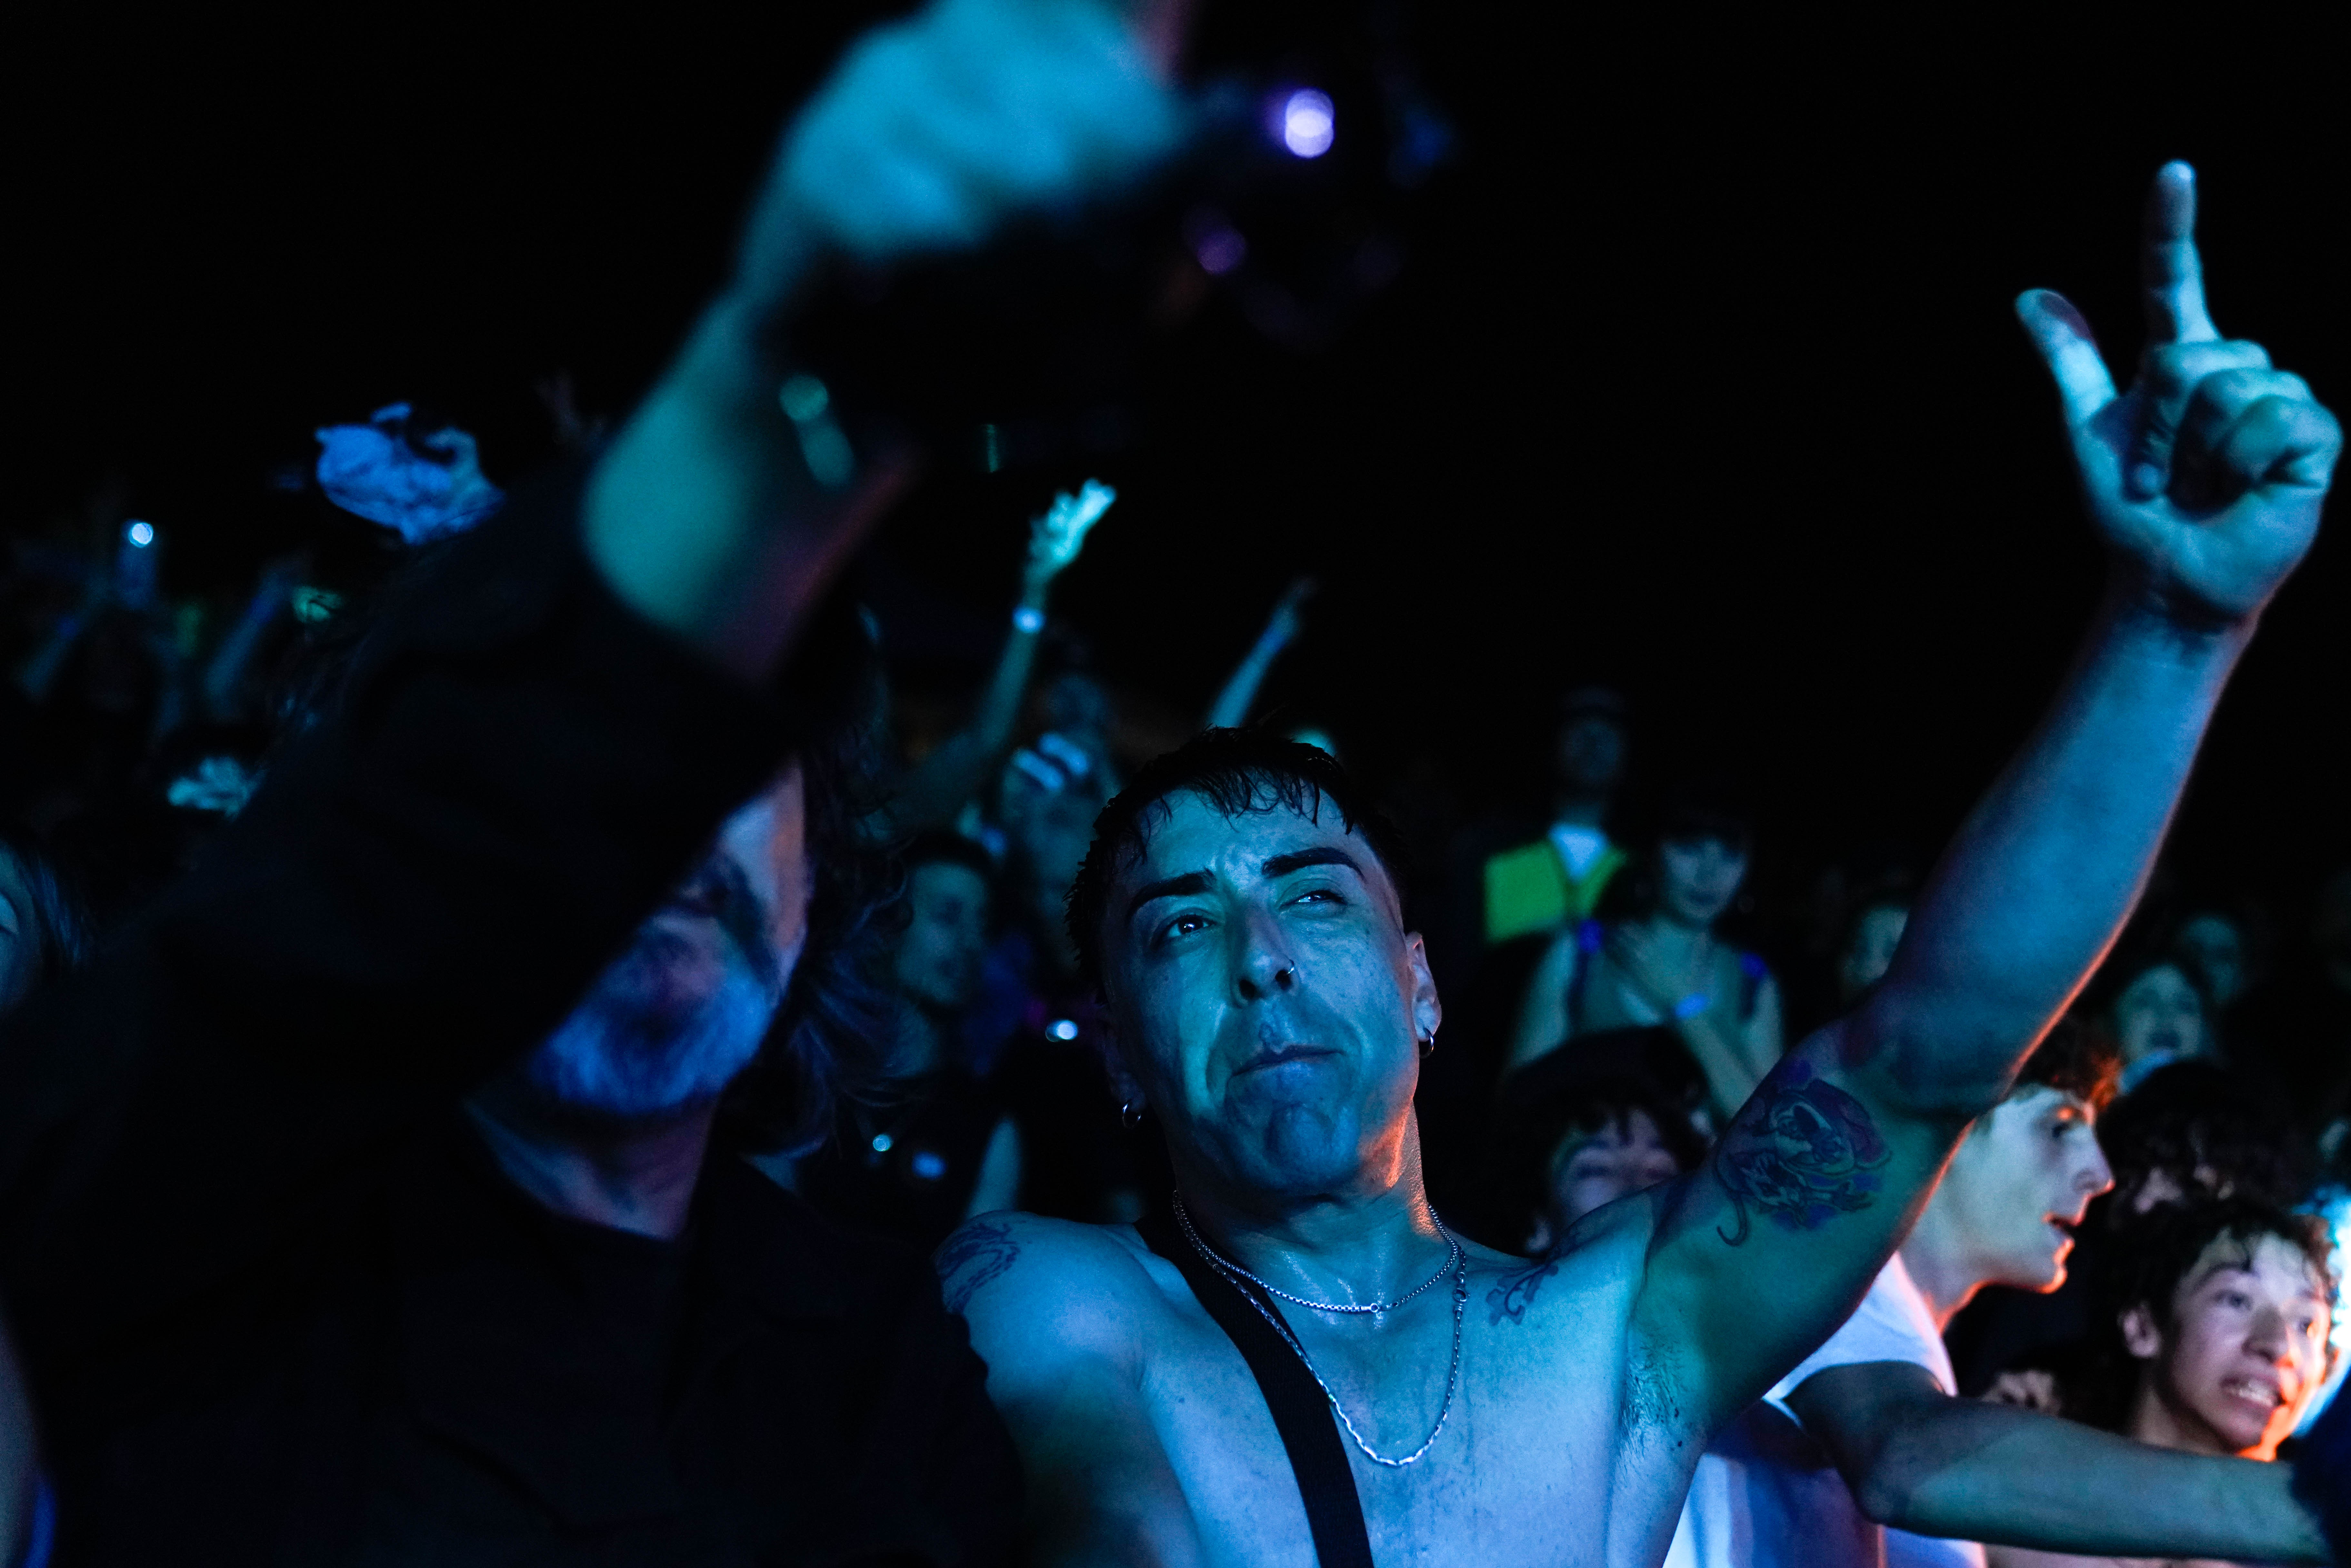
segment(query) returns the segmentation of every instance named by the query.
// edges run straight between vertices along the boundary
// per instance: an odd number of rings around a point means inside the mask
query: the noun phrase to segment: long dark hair
[[[30,835],[14,827],[0,825],[0,853],[15,863],[31,907],[25,911],[39,966],[35,987],[46,984],[88,963],[95,947],[94,925],[78,887]]]
[[[875,982],[877,951],[888,936],[878,916],[893,891],[893,873],[872,831],[881,800],[879,740],[883,699],[878,658],[854,604],[838,593],[819,613],[785,681],[803,711],[819,716],[799,754],[806,801],[806,847],[814,877],[806,940],[779,1008],[757,1059],[729,1086],[720,1103],[721,1123],[733,1144],[748,1150],[804,1153],[820,1145],[834,1127],[841,1102],[870,1103],[885,1089],[896,1037],[888,993]]]

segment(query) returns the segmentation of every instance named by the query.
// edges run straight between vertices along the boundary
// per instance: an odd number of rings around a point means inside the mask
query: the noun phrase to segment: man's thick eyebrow
[[[1274,856],[1263,862],[1260,873],[1268,878],[1278,878],[1296,871],[1317,865],[1342,865],[1354,871],[1359,879],[1366,880],[1362,865],[1344,851],[1330,846],[1317,846]]]
[[[1137,891],[1130,901],[1128,914],[1130,920],[1149,903],[1158,898],[1182,895],[1207,891],[1213,885],[1207,871],[1194,871],[1147,883]]]

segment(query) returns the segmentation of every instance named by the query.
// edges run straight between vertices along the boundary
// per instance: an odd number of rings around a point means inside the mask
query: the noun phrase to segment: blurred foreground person
[[[1916,909],[1893,967],[1857,1011],[1817,1034],[1773,1069],[1700,1172],[1587,1215],[1553,1255],[1533,1264],[1458,1240],[1426,1202],[1413,1102],[1422,1053],[1434,1048],[1443,1012],[1419,936],[1404,929],[1392,835],[1331,758],[1296,744],[1215,731],[1147,767],[1105,811],[1071,901],[1071,933],[1102,994],[1123,1094],[1155,1111],[1176,1176],[1168,1207],[1131,1228],[999,1215],[967,1225],[938,1254],[950,1306],[965,1312],[1028,1469],[1030,1555],[1040,1563],[1654,1564],[1664,1554],[1698,1453],[1853,1312],[1974,1119],[1989,1112],[2120,925],[2142,885],[2213,706],[2266,601],[2311,542],[2340,439],[2334,419],[2252,346],[2220,343],[2205,316],[2192,242],[2192,176],[2176,164],[2157,178],[2145,236],[2150,347],[2147,384],[2120,400],[2077,313],[2052,294],[2025,295],[2019,310],[2058,382],[2088,510],[2113,553],[2112,591],[2051,714],[1959,833]],[[2321,1550],[2309,1521],[2299,1554]]]
[[[2126,1506],[2158,1518],[2180,1510],[2204,1511],[2218,1527],[2197,1531],[2079,1531],[2077,1551],[2129,1551],[2117,1541],[2126,1535],[2164,1544],[2163,1557],[2193,1552],[2253,1563],[2283,1560],[2283,1547],[2239,1531],[2254,1511],[2247,1504],[2266,1495],[2261,1512],[2283,1515],[2288,1469],[2244,1462],[2272,1460],[2326,1380],[2335,1292],[2330,1244],[2323,1221],[2255,1203],[2204,1201],[2179,1208],[2146,1224],[2133,1249],[2132,1268],[2116,1293],[2115,1329],[2136,1369],[2122,1432],[2140,1444],[2206,1458],[2200,1461],[2168,1459],[2129,1496]],[[1993,1568],[2102,1568],[2131,1561],[2009,1547],[1991,1551]],[[2071,1490],[2052,1484],[2043,1503],[2052,1513],[2090,1509],[2113,1480],[2074,1476]],[[2196,1485],[2199,1469],[2211,1482]]]
[[[1170,93],[1119,15],[1079,1],[950,0],[856,44],[786,135],[727,282],[661,380],[579,482],[525,494],[409,582],[203,866],[120,938],[99,970],[40,995],[0,1028],[0,1276],[60,1502],[63,1563],[967,1563],[1003,1560],[1019,1490],[969,1344],[920,1262],[849,1243],[731,1153],[815,1124],[856,1064],[834,962],[859,916],[842,758],[869,707],[857,617],[826,590],[904,470],[815,439],[786,345],[816,277],[842,256],[864,265],[973,247],[1019,213],[1126,184],[1176,140]]]
[[[2114,1185],[2093,1125],[2119,1065],[2088,1031],[2061,1025],[2028,1062],[2015,1089],[1963,1139],[1917,1223],[1852,1318],[1709,1447],[1698,1469],[1667,1568],[1828,1568],[1884,1563],[1890,1568],[1982,1568],[1985,1539],[2077,1551],[2191,1552],[2283,1561],[2311,1552],[2314,1536],[2282,1471],[2184,1458],[2163,1449],[2187,1447],[2135,1429],[2136,1444],[2054,1416],[1960,1398],[1940,1331],[1986,1285],[2047,1293],[2064,1282],[2072,1239],[2093,1198]]]
[[[5,1014],[43,984],[55,981],[87,961],[91,945],[88,919],[68,881],[27,836],[0,828],[0,1014]],[[39,1477],[37,1423],[6,1323],[0,1322],[0,1562],[14,1565],[42,1562],[54,1528],[54,1500]]]
[[[1519,1011],[1510,1061],[1517,1067],[1562,1043],[1595,1031],[1660,1025],[1675,1030],[1706,1074],[1709,1131],[1727,1123],[1780,1058],[1782,1045],[1779,988],[1761,958],[1719,940],[1714,930],[1737,896],[1750,864],[1750,837],[1746,822],[1727,811],[1692,801],[1667,810],[1648,869],[1648,886],[1636,917],[1614,922],[1584,921],[1561,933],[1537,966]]]

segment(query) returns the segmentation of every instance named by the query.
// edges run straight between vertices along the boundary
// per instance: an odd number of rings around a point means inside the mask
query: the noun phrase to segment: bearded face
[[[729,819],[704,862],[636,932],[628,948],[601,975],[580,1004],[525,1064],[524,1076],[535,1091],[562,1106],[626,1120],[655,1117],[716,1098],[757,1055],[783,998],[805,939],[810,877],[804,836],[804,800],[799,772],[794,768],[771,789]]]

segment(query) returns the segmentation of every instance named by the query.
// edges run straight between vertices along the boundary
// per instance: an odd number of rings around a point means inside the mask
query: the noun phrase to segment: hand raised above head
[[[1118,497],[1115,488],[1090,477],[1076,494],[1060,493],[1047,511],[1031,521],[1028,570],[1031,580],[1040,583],[1049,581],[1077,559],[1091,530]]]
[[[2194,243],[2194,171],[2177,162],[2158,171],[2147,204],[2141,266],[2148,346],[2131,390],[2119,395],[2087,325],[2071,303],[2050,290],[2030,290],[2017,299],[2017,312],[2057,383],[2083,490],[2095,525],[2158,605],[2186,622],[2235,624],[2254,616],[2310,547],[2341,442],[2341,427],[2299,377],[2274,369],[2260,345],[2220,339],[2206,309],[2199,257]]]
[[[1128,6],[1103,0],[935,0],[917,15],[861,38],[790,126],[746,239],[739,281],[755,297],[790,287],[813,253],[838,252],[866,265],[977,247],[1021,211],[1078,204],[1126,183],[1177,145],[1183,117],[1168,76],[1182,7],[1169,0]]]

